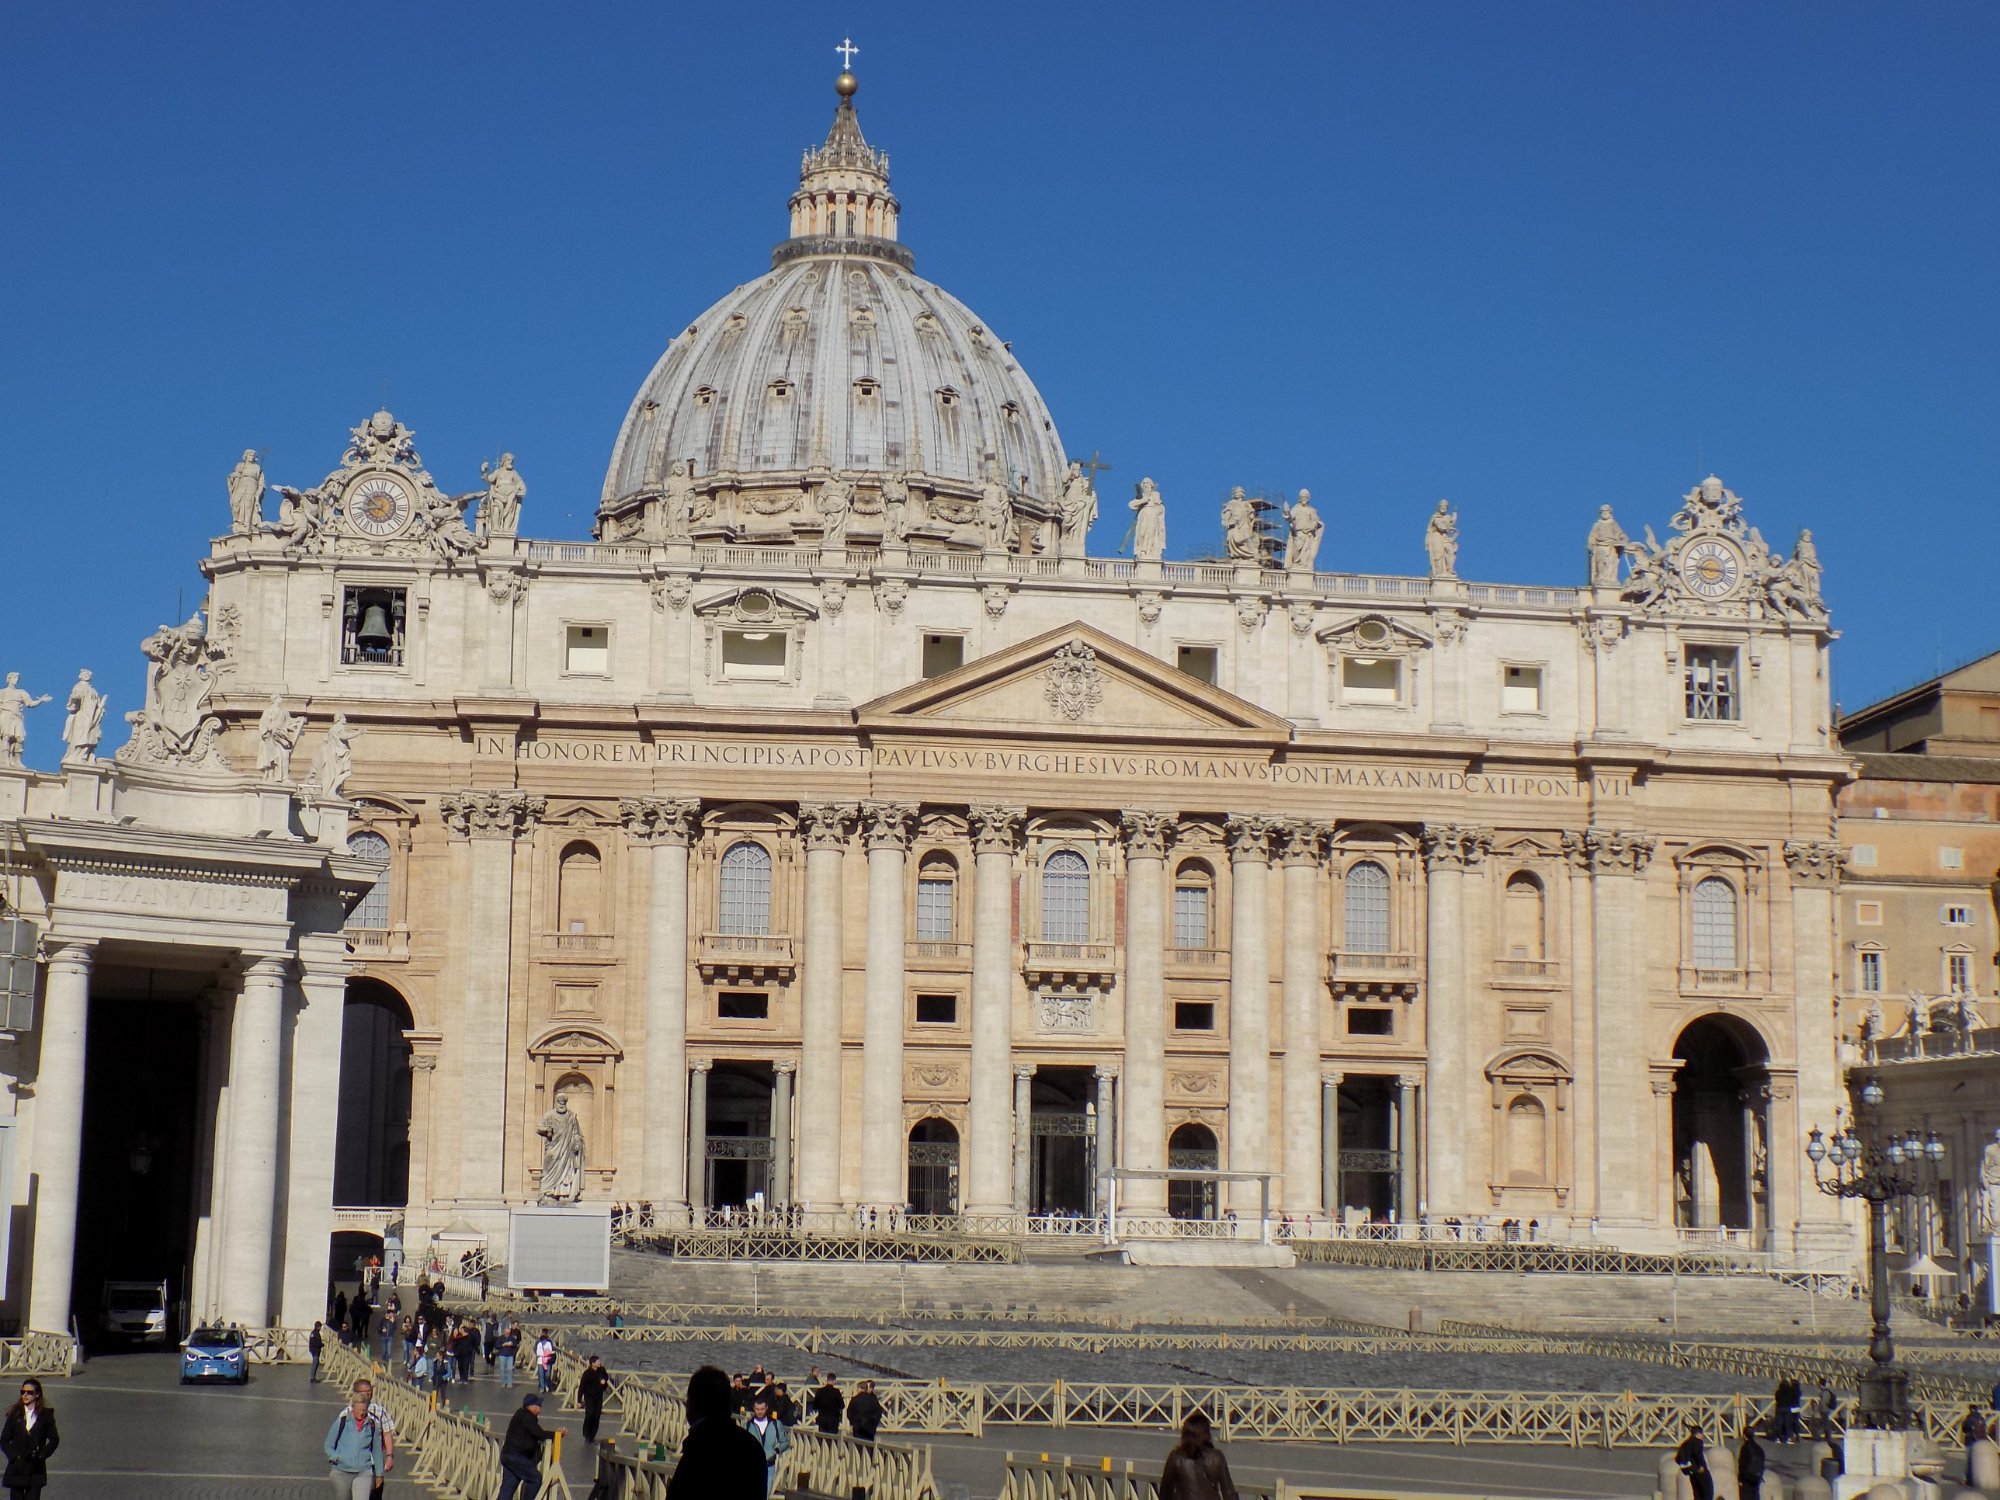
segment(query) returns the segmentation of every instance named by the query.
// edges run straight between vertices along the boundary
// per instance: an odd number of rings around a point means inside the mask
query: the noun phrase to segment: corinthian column
[[[655,1205],[656,1222],[674,1222],[687,1205],[686,1039],[689,845],[698,821],[699,803],[692,799],[639,798],[622,800],[619,808],[629,839],[647,849],[650,876],[646,963],[640,1195]]]
[[[229,1169],[226,1187],[221,1284],[217,1300],[222,1318],[251,1328],[270,1324],[270,1299],[279,1143],[281,1052],[286,959],[265,956],[251,961],[235,1006],[229,1066]]]
[[[1123,1067],[1123,1165],[1132,1170],[1162,1170],[1165,1166],[1164,1059],[1165,1034],[1164,955],[1166,936],[1165,854],[1177,828],[1171,813],[1137,809],[1122,815],[1121,828],[1125,843],[1127,879],[1126,946],[1124,968],[1125,1049]],[[1166,1180],[1137,1178],[1128,1183],[1123,1196],[1131,1213],[1163,1214],[1166,1206]]]
[[[281,1241],[282,1278],[277,1297],[279,1323],[290,1327],[307,1326],[324,1312],[329,1239],[333,1228],[333,1187],[347,964],[345,947],[336,933],[306,935],[298,941],[301,975],[287,1055],[289,1139]]]
[[[1010,1209],[1013,1136],[1009,1090],[1011,1060],[1013,977],[1011,964],[1013,860],[1025,816],[1024,808],[986,805],[969,809],[975,859],[972,961],[968,1214],[1004,1214]]]
[[[79,1191],[89,993],[95,945],[85,942],[50,940],[38,1063],[34,1079],[35,1115],[33,1158],[36,1185],[28,1330],[60,1334],[69,1329]]]
[[[1264,1171],[1268,1166],[1269,1066],[1270,1041],[1267,912],[1270,827],[1263,818],[1233,814],[1226,820],[1225,832],[1231,859],[1232,903],[1229,1010],[1228,1167],[1232,1171]],[[1241,1217],[1260,1211],[1262,1199],[1255,1182],[1229,1183],[1229,1202]]]
[[[1476,1212],[1468,1170],[1481,1158],[1475,1149],[1469,1112],[1480,1100],[1475,1040],[1467,995],[1464,884],[1466,872],[1483,861],[1492,844],[1491,830],[1450,825],[1426,827],[1422,840],[1428,878],[1426,1079],[1425,1096],[1426,1205],[1433,1215]]]
[[[1812,1122],[1835,1117],[1840,1073],[1833,1025],[1834,901],[1847,855],[1836,842],[1788,840],[1782,848],[1791,882],[1795,987],[1793,1000],[1794,1052],[1798,1072],[1796,1089],[1775,1089],[1769,1104],[1771,1250],[1812,1251],[1813,1244],[1784,1245],[1776,1238],[1783,1225],[1798,1221],[1800,1237],[1815,1237],[1823,1245],[1845,1242],[1837,1201],[1816,1191],[1805,1191],[1796,1153],[1778,1150],[1781,1140],[1802,1138]]]
[[[1321,1036],[1323,944],[1319,927],[1319,868],[1329,836],[1327,827],[1304,819],[1282,819],[1274,825],[1281,857],[1283,902],[1281,1119],[1284,1180],[1280,1202],[1287,1213],[1318,1214],[1324,1206],[1321,1105]]]
[[[451,1030],[458,1052],[457,1086],[461,1105],[458,1197],[499,1203],[505,1199],[506,1073],[513,1051],[509,1035],[512,896],[514,841],[531,830],[545,808],[545,799],[515,791],[474,791],[444,796],[439,811],[449,830],[468,841],[470,868],[466,892],[467,936],[463,998],[457,1026]]]
[[[798,1174],[795,1197],[807,1209],[831,1209],[841,1204],[843,948],[842,868],[855,810],[850,804],[806,804],[799,808],[799,824],[805,840],[805,918],[802,959],[802,1045],[797,1088],[798,1132]]]
[[[863,1082],[860,1198],[864,1205],[890,1211],[904,1204],[903,1047],[905,1024],[905,865],[917,813],[913,804],[870,802],[862,805],[869,869],[863,1050]]]

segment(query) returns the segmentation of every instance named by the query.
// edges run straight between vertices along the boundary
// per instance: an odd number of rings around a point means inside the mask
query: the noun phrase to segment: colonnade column
[[[905,1026],[905,869],[917,811],[913,804],[871,802],[862,805],[868,852],[868,905],[866,943],[860,1198],[865,1206],[892,1211],[907,1200],[904,1184],[903,1045]]]
[[[1319,866],[1331,830],[1304,819],[1280,819],[1272,826],[1279,843],[1283,900],[1281,1121],[1284,1180],[1279,1202],[1287,1213],[1318,1214],[1326,1204],[1323,1164],[1324,1120],[1315,1120],[1321,1108],[1322,994],[1321,970],[1327,950],[1319,927]]]
[[[967,1212],[974,1215],[1007,1213],[1014,1197],[1010,1183],[1013,1150],[1008,1091],[1012,1041],[1012,893],[1014,854],[1025,818],[1025,808],[987,805],[969,808],[970,829],[975,851],[973,905],[968,1170]]]
[[[707,1088],[712,1059],[691,1059],[688,1064],[687,1094],[687,1199],[691,1222],[699,1226],[706,1208],[707,1110]]]
[[[802,960],[802,1047],[797,1089],[799,1119],[797,1199],[804,1208],[830,1210],[841,1205],[844,942],[842,872],[855,809],[846,804],[806,804],[798,810],[805,846],[805,913]]]
[[[1338,1225],[1342,1217],[1342,1180],[1340,1168],[1339,1091],[1342,1075],[1339,1071],[1328,1071],[1321,1074],[1321,1196],[1325,1214]]]
[[[1232,901],[1229,1008],[1228,1169],[1232,1171],[1263,1171],[1268,1165],[1270,1013],[1267,912],[1270,827],[1263,817],[1233,814],[1226,819],[1225,832],[1231,859]],[[1244,1219],[1261,1210],[1261,1195],[1255,1182],[1230,1182],[1227,1202]]]
[[[250,959],[235,1007],[229,1062],[228,1170],[223,1220],[222,1275],[216,1303],[223,1319],[250,1327],[268,1326],[271,1319],[271,1276],[279,1142],[284,986],[288,960],[269,956]]]
[[[30,1332],[62,1333],[69,1329],[80,1174],[90,980],[94,955],[94,943],[47,939],[48,959],[38,1062],[34,1080],[34,1226],[28,1322]]]
[[[1013,1192],[1014,1208],[1017,1213],[1028,1213],[1031,1182],[1031,1157],[1033,1146],[1032,1123],[1032,1080],[1035,1069],[1032,1065],[1016,1065],[1013,1070],[1014,1085],[1013,1132]]]
[[[1416,1224],[1424,1208],[1424,1199],[1420,1196],[1419,1151],[1416,1104],[1417,1078],[1411,1075],[1398,1075],[1395,1080],[1397,1117],[1397,1146],[1398,1158],[1397,1197],[1398,1221],[1405,1224]]]
[[[279,1322],[288,1327],[308,1326],[324,1312],[330,1238],[333,1225],[333,1182],[343,1040],[347,965],[344,942],[334,933],[301,937],[299,999],[292,1030],[288,1064],[290,1109],[286,1191],[284,1196],[282,1274],[278,1298]]]
[[[637,798],[621,801],[620,810],[629,837],[648,849],[649,881],[644,1016],[646,1055],[643,1077],[640,1195],[655,1205],[656,1222],[670,1222],[687,1208],[684,1142],[687,1124],[684,1078],[686,1074],[689,845],[698,821],[699,803],[692,799]]]
[[[1092,1184],[1094,1210],[1098,1215],[1106,1214],[1111,1195],[1102,1189],[1115,1167],[1117,1139],[1115,1086],[1119,1076],[1119,1069],[1114,1063],[1095,1067],[1095,1156],[1097,1181]]]
[[[772,1124],[773,1146],[771,1194],[774,1204],[779,1207],[789,1206],[791,1196],[793,1085],[797,1064],[790,1060],[780,1060],[774,1063],[774,1082]]]
[[[1797,1224],[1800,1253],[1839,1248],[1849,1243],[1838,1200],[1812,1189],[1799,1170],[1796,1153],[1781,1157],[1777,1146],[1784,1137],[1801,1138],[1811,1121],[1832,1120],[1841,1101],[1837,1038],[1834,1033],[1834,902],[1847,855],[1836,841],[1787,841],[1782,848],[1791,882],[1794,964],[1793,1028],[1797,1086],[1788,1100],[1772,1102],[1769,1117],[1769,1194],[1773,1249],[1781,1248],[1776,1237],[1784,1225]],[[1823,712],[1824,685],[1819,688]]]
[[[507,1070],[514,1051],[510,1043],[513,868],[515,839],[530,833],[545,808],[545,798],[514,791],[473,791],[452,794],[440,800],[440,813],[450,831],[468,840],[470,871],[465,895],[467,932],[464,990],[456,1026],[448,1028],[457,1050],[457,1087],[461,1108],[458,1197],[497,1203],[505,1201],[505,1166]]]
[[[1124,957],[1123,1162],[1128,1169],[1157,1172],[1166,1166],[1164,1091],[1165,1037],[1164,955],[1167,937],[1165,855],[1177,829],[1172,814],[1154,810],[1134,810],[1122,815],[1127,877],[1126,948]],[[1168,1189],[1164,1178],[1135,1178],[1127,1184],[1121,1196],[1125,1207],[1135,1214],[1164,1214]]]
[[[1470,1110],[1480,1098],[1474,1028],[1467,998],[1468,939],[1464,898],[1465,873],[1481,863],[1492,844],[1491,830],[1443,824],[1424,829],[1423,850],[1427,868],[1426,1055],[1426,1203],[1435,1214],[1463,1214],[1477,1211],[1466,1169],[1476,1159]]]

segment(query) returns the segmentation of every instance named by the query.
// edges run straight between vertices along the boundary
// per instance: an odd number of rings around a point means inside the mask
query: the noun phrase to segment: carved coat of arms
[[[1101,704],[1103,691],[1094,650],[1079,642],[1073,642],[1060,648],[1051,659],[1045,677],[1045,696],[1051,708],[1059,717],[1074,722],[1084,720]]]

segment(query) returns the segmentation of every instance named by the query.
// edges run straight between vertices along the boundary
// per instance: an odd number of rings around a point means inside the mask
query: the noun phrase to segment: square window
[[[1943,908],[1942,920],[1945,925],[1970,927],[1973,921],[1971,907],[1964,905],[1948,905]]]
[[[1508,665],[1503,668],[1501,708],[1503,713],[1539,714],[1543,712],[1543,670],[1542,666]]]
[[[957,996],[952,994],[920,994],[916,996],[915,1017],[919,1025],[955,1025],[957,1021]]]
[[[1741,717],[1738,684],[1738,652],[1733,648],[1690,646],[1685,649],[1684,663],[1685,717],[1691,721],[1718,722],[1736,721]]]
[[[964,663],[965,639],[961,634],[927,633],[922,636],[921,676],[926,679],[942,675],[958,668]]]
[[[730,630],[722,631],[722,676],[728,680],[782,681],[786,674],[788,655],[788,635],[781,630]]]
[[[1176,664],[1180,671],[1203,682],[1213,685],[1217,683],[1219,656],[1217,647],[1212,645],[1183,645],[1177,647]]]
[[[1850,851],[1850,864],[1857,868],[1871,868],[1877,866],[1877,848],[1871,844],[1855,844]]]
[[[1346,1010],[1346,1030],[1349,1035],[1362,1036],[1388,1036],[1394,1034],[1394,1010],[1388,1007],[1366,1006],[1352,1006]]]
[[[762,1021],[769,1019],[769,995],[764,992],[719,992],[717,998],[717,1015],[720,1020]]]
[[[1938,864],[1941,869],[1962,869],[1964,864],[1964,855],[1962,847],[1942,846],[1938,850]]]
[[[1881,993],[1884,987],[1884,966],[1882,952],[1869,950],[1859,953],[1859,981],[1861,990],[1866,993]]]
[[[341,660],[342,665],[404,666],[406,654],[407,589],[354,585],[343,590]]]
[[[1856,924],[1866,926],[1881,926],[1883,919],[1883,907],[1880,901],[1857,901],[1855,910]]]
[[[1402,659],[1391,656],[1345,656],[1341,663],[1341,698],[1344,703],[1396,706],[1402,702]]]
[[[571,625],[565,626],[565,648],[564,671],[569,674],[608,675],[610,667],[609,650],[609,627],[603,624],[587,625]]]
[[[1213,1032],[1215,1028],[1215,1005],[1211,1002],[1176,1001],[1174,1005],[1174,1029],[1178,1031],[1199,1032]]]

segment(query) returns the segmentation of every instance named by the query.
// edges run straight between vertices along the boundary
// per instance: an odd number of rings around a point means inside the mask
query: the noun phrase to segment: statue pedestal
[[[1918,1432],[1851,1428],[1842,1438],[1843,1473],[1834,1483],[1834,1500],[1849,1500],[1866,1496],[1875,1485],[1886,1481],[1895,1483],[1914,1500],[1928,1500],[1943,1493],[1936,1482],[1943,1477],[1944,1462],[1935,1445]]]
[[[110,785],[113,767],[107,762],[92,758],[85,760],[70,760],[63,763],[62,770],[64,785],[64,813],[66,817],[83,820],[109,818],[112,810]]]
[[[519,1290],[603,1293],[609,1290],[612,1211],[609,1204],[567,1204],[513,1207],[510,1211],[505,1267],[509,1288]]]

